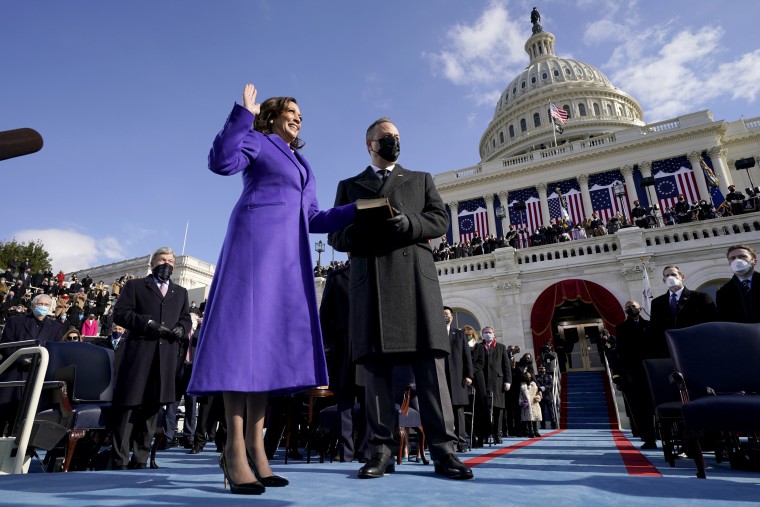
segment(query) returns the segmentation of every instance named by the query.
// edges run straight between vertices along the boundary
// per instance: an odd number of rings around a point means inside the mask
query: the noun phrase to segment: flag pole
[[[552,129],[554,141],[554,146],[556,150],[557,147],[556,130],[556,126],[555,119],[550,112],[550,115],[552,123]],[[548,102],[550,111],[551,111],[551,106],[552,102],[550,101]]]
[[[185,249],[187,237],[189,226],[189,221],[187,221],[186,226],[185,234],[184,235],[182,251],[181,255],[184,256],[185,254]]]

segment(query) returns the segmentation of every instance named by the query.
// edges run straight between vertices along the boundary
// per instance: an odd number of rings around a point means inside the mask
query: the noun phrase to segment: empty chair
[[[106,434],[114,384],[113,350],[82,342],[47,342],[46,347],[49,353],[49,362],[46,378],[50,380],[62,380],[66,382],[67,389],[58,393],[53,407],[37,414],[35,420],[51,422],[64,426],[67,430],[64,440],[64,459],[62,467],[64,473],[70,469],[79,441],[87,436],[88,447],[83,454],[82,465],[76,468],[86,469],[97,453]]]
[[[683,404],[682,410],[685,428],[685,432],[697,469],[697,477],[706,478],[705,463],[700,444],[706,431],[722,432],[725,438],[728,454],[732,465],[742,464],[745,455],[737,433],[755,433],[760,431],[760,376],[757,371],[757,366],[760,362],[760,326],[756,324],[744,324],[724,322],[713,322],[665,332],[676,372],[674,376],[678,382]],[[713,352],[717,347],[724,351],[731,360],[721,364],[716,364]]]
[[[673,361],[669,358],[649,359],[643,361],[644,367],[648,381],[650,394],[654,409],[655,425],[662,441],[664,457],[671,467],[675,465],[675,457],[683,451],[683,418],[681,410],[683,404],[678,387],[671,382],[671,376],[674,371]]]

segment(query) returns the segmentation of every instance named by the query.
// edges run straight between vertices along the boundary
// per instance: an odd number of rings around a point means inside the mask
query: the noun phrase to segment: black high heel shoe
[[[266,487],[284,487],[289,485],[289,480],[283,477],[277,475],[273,475],[268,477],[261,477],[257,470],[257,469],[250,455],[247,455],[248,462],[251,469],[258,481],[259,481]]]
[[[264,493],[266,488],[262,483],[258,481],[242,484],[236,484],[230,480],[226,465],[224,454],[222,454],[219,459],[219,465],[223,472],[225,488],[226,490],[228,482],[230,486],[230,493],[235,494],[258,495]]]

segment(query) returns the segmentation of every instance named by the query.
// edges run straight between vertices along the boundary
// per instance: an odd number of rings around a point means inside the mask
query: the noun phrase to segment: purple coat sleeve
[[[209,168],[212,172],[222,175],[233,175],[245,169],[254,160],[261,149],[261,137],[250,135],[254,115],[248,110],[236,103],[225,124],[214,140],[209,156]]]
[[[351,203],[326,210],[319,211],[316,199],[314,199],[309,210],[309,233],[331,233],[343,229],[352,223],[355,215],[355,204]]]

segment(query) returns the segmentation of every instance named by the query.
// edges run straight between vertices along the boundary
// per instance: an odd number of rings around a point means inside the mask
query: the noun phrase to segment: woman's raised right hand
[[[252,114],[257,115],[260,111],[260,104],[256,102],[257,91],[254,85],[250,83],[246,84],[244,89],[242,98],[243,102],[243,107],[250,111]]]

